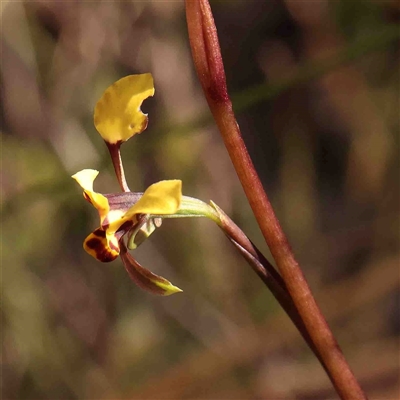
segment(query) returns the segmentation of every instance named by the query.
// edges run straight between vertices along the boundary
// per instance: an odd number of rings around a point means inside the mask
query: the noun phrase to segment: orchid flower
[[[109,149],[119,183],[123,193],[102,194],[93,190],[93,183],[99,172],[92,169],[85,169],[72,176],[82,188],[84,198],[98,210],[101,225],[85,239],[83,246],[87,253],[102,262],[110,262],[120,256],[131,279],[140,287],[155,294],[168,295],[182,291],[167,280],[153,273],[140,265],[128,251],[134,249],[144,241],[156,228],[160,227],[163,218],[191,217],[206,216],[217,222],[219,217],[214,208],[199,200],[182,195],[182,182],[178,180],[166,180],[155,183],[147,188],[143,193],[131,192],[126,181],[120,153],[121,144],[133,136],[144,131],[148,123],[147,115],[142,113],[140,108],[143,101],[154,94],[153,76],[149,73],[138,75],[130,75],[119,80],[107,89],[95,106],[94,117],[94,124]]]

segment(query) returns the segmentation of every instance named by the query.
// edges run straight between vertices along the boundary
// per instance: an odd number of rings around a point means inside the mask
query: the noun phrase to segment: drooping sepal
[[[165,296],[181,292],[183,291],[181,289],[175,286],[170,282],[164,278],[151,272],[139,264],[128,252],[125,244],[121,240],[121,251],[120,255],[124,265],[130,277],[134,283],[144,290],[149,292],[153,294]]]

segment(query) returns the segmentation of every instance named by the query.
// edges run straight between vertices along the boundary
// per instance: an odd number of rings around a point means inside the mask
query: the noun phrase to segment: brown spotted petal
[[[131,279],[135,283],[141,288],[153,294],[165,296],[180,292],[182,292],[182,290],[175,286],[170,282],[164,278],[155,274],[143,267],[128,253],[125,245],[121,239],[121,252],[120,254],[125,267]]]
[[[122,234],[116,234],[111,236],[106,234],[106,231],[100,228],[98,228],[87,237],[84,242],[83,246],[86,252],[91,255],[98,260],[102,262],[110,262],[114,260],[119,256],[120,250],[119,239]]]

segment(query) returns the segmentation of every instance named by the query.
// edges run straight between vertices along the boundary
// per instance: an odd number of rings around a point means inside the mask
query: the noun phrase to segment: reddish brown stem
[[[314,344],[297,310],[282,278],[271,263],[265,257],[234,222],[214,203],[211,204],[219,214],[220,221],[219,225],[232,243],[246,260],[252,268],[271,292],[275,298],[295,325],[311,349],[319,360],[326,371],[328,372],[324,362]]]
[[[292,299],[314,344],[339,395],[344,399],[365,399],[366,397],[349,367],[330,329],[313,296],[306,280],[294,256],[289,244],[269,201],[243,141],[239,127],[237,123],[227,91],[226,82],[216,29],[210,6],[207,0],[186,0],[186,11],[190,43],[196,70],[211,111],[217,124],[229,154],[266,242],[269,247]]]
[[[125,192],[130,192],[130,190],[127,184],[125,176],[124,171],[122,160],[120,152],[120,143],[110,144],[112,143],[105,142],[110,153],[116,175],[122,191]]]

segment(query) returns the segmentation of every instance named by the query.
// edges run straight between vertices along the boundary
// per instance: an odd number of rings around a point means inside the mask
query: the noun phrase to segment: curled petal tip
[[[92,169],[84,169],[71,176],[74,180],[76,180],[79,185],[85,190],[93,191],[93,183],[95,179],[99,173],[99,171]]]
[[[82,188],[84,191],[84,198],[88,201],[98,210],[100,218],[100,223],[102,224],[104,220],[110,209],[108,199],[103,195],[94,191],[93,188],[93,183],[99,172],[99,171],[91,169],[84,169],[72,176]]]
[[[171,284],[168,290],[168,291],[165,292],[164,295],[165,296],[171,295],[177,293],[184,292],[181,289]]]

